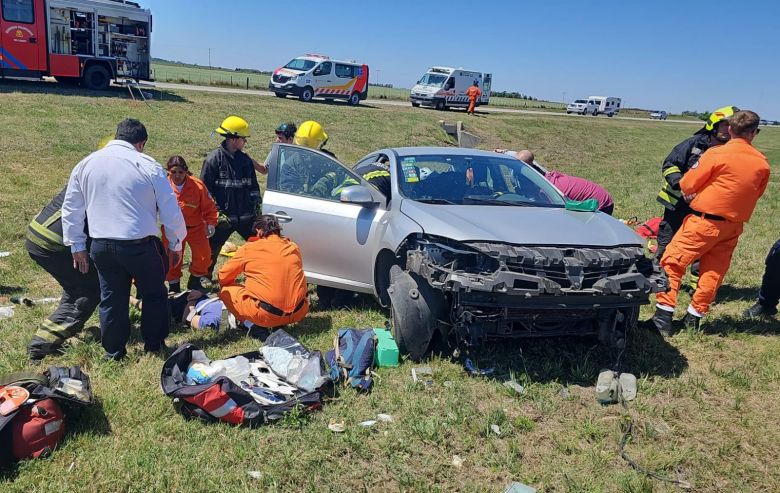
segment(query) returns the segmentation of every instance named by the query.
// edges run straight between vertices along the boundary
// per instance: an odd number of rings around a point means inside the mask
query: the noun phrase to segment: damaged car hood
[[[522,245],[568,245],[605,247],[623,245],[642,245],[642,239],[631,229],[607,214],[569,211],[562,208],[553,208],[514,206],[425,204],[404,198],[400,206],[400,211],[420,225],[424,233],[449,238],[458,241],[479,241],[508,243]]]

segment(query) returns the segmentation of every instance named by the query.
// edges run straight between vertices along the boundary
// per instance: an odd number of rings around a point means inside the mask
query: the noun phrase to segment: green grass
[[[457,364],[437,357],[425,363],[434,369],[434,386],[427,390],[410,384],[410,361],[395,369],[380,369],[374,393],[363,397],[347,389],[317,413],[254,430],[184,421],[158,387],[162,359],[144,354],[135,331],[124,363],[103,362],[101,345],[86,334],[73,341],[62,356],[47,358],[38,370],[50,364],[81,364],[92,377],[98,404],[68,426],[67,439],[50,459],[27,462],[0,474],[1,491],[346,491],[500,491],[513,479],[547,492],[667,492],[676,488],[639,475],[617,456],[622,409],[597,405],[593,387],[599,370],[613,363],[615,355],[587,340],[542,340],[486,346],[478,363],[497,366],[498,375],[513,375],[526,389],[524,396],[511,392],[497,380],[467,377]],[[777,464],[780,453],[780,345],[777,322],[748,323],[738,316],[752,302],[763,268],[764,255],[777,236],[778,181],[774,178],[744,234],[724,286],[702,332],[683,332],[667,342],[643,329],[632,332],[622,365],[639,378],[639,395],[629,408],[637,424],[628,451],[639,463],[664,474],[692,481],[698,491],[777,491],[780,480]],[[272,98],[190,92],[169,93],[149,107],[126,100],[125,93],[90,94],[49,84],[2,83],[0,174],[0,251],[12,252],[0,261],[0,295],[27,294],[37,297],[58,295],[58,286],[27,257],[22,243],[27,222],[64,185],[72,167],[125,117],[137,117],[147,124],[151,137],[146,151],[160,161],[181,153],[197,174],[204,156],[219,143],[210,133],[228,113],[242,115],[252,123],[248,153],[261,160],[269,149],[274,128],[283,120],[317,119],[330,134],[330,148],[347,164],[378,147],[405,145],[451,145],[437,125],[442,113],[408,108],[309,104]],[[484,137],[482,148],[531,148],[546,165],[601,182],[616,196],[616,216],[648,218],[661,212],[654,198],[660,183],[660,163],[671,148],[694,130],[691,125],[638,121],[568,118],[519,114],[493,114],[465,119],[466,128]],[[290,330],[312,349],[328,349],[339,326],[380,326],[388,316],[367,300],[355,308],[313,312]],[[39,323],[54,307],[17,308],[14,319],[0,321],[0,372],[37,368],[26,359],[25,347]],[[239,333],[205,333],[177,329],[168,343],[191,341],[215,358],[252,350],[257,344]],[[780,163],[780,130],[766,128],[755,142],[773,163]],[[363,430],[356,424],[380,413],[392,414],[394,421]],[[326,429],[330,421],[346,421],[348,431],[337,435]],[[464,459],[461,468],[451,465],[454,454]],[[260,471],[260,479],[253,479],[247,471]]]

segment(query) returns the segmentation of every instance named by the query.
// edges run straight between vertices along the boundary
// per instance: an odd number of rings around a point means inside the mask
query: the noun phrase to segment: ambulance
[[[489,104],[490,93],[492,81],[492,75],[460,68],[438,67],[430,67],[410,91],[410,99],[412,106],[417,107],[421,105],[432,106],[438,110],[444,110],[451,107],[468,107],[469,101],[466,91],[476,80],[482,92],[477,104],[484,105]]]
[[[0,18],[0,77],[35,78],[53,76],[60,82],[83,85],[91,89],[106,89],[113,79],[149,80],[150,76],[150,39],[152,27],[152,16],[150,11],[129,0],[0,0],[2,8]]]
[[[314,98],[335,99],[343,99],[348,101],[350,105],[357,105],[368,97],[369,66],[351,61],[334,60],[324,55],[312,54],[308,54],[293,59],[283,67],[275,70],[269,83],[269,88],[278,97],[285,98],[288,94],[298,97],[301,101],[308,102]]]

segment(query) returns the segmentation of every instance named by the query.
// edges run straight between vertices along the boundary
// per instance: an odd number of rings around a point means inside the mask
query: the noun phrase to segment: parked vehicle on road
[[[627,332],[637,323],[640,305],[648,303],[649,294],[665,289],[665,277],[644,254],[642,239],[629,228],[605,213],[567,211],[565,197],[534,168],[506,155],[470,149],[435,147],[387,148],[370,153],[355,166],[386,162],[391,176],[389,197],[329,155],[307,148],[275,143],[268,160],[269,171],[262,212],[278,217],[285,233],[301,247],[307,281],[322,287],[374,294],[380,303],[391,308],[393,334],[402,351],[419,360],[436,340],[474,347],[486,338],[596,335],[603,343],[623,347]]]
[[[566,110],[567,114],[574,113],[584,115],[587,106],[588,100],[582,99],[578,99],[568,104]]]
[[[328,100],[341,99],[348,101],[350,105],[356,106],[361,101],[367,99],[369,82],[369,66],[352,61],[333,60],[326,56],[314,54],[307,55],[295,58],[279,69],[275,70],[269,83],[269,88],[278,97],[285,98],[288,94],[298,97],[301,101],[308,102],[316,97]]]
[[[488,105],[490,97],[492,78],[491,74],[457,68],[443,67],[431,67],[426,72],[417,82],[410,91],[410,100],[413,107],[431,106],[438,110],[445,110],[452,107],[459,107],[466,108],[470,102],[466,92],[476,80],[482,92],[477,105]]]
[[[649,116],[650,119],[665,120],[668,118],[668,114],[666,111],[662,110],[657,110],[652,112],[651,112]]]
[[[2,15],[0,19],[0,77],[40,78],[44,76],[54,76],[58,82],[83,85],[91,89],[107,89],[112,79],[150,80],[150,38],[152,26],[152,15],[148,9],[143,9],[136,3],[125,0],[2,0]]]

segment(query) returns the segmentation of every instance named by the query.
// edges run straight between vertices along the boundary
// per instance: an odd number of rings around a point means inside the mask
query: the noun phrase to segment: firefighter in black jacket
[[[243,152],[249,132],[248,123],[242,118],[229,115],[215,131],[224,137],[222,145],[208,155],[203,164],[200,177],[215,201],[219,212],[219,218],[215,234],[209,239],[212,252],[212,262],[209,277],[213,271],[217,258],[222,247],[233,232],[238,232],[245,240],[254,235],[253,225],[260,205],[260,189],[255,173],[256,165],[262,174],[268,172],[264,165],[260,164]]]
[[[697,163],[701,155],[709,148],[726,143],[730,137],[728,130],[728,119],[740,109],[732,105],[717,109],[710,115],[705,125],[691,137],[678,144],[665,159],[662,166],[662,173],[665,181],[664,186],[659,193],[657,199],[664,207],[663,219],[660,224],[657,240],[659,245],[655,256],[660,259],[674,235],[681,226],[685,217],[693,211],[681,195],[679,183],[685,173]],[[698,279],[699,266],[697,261],[691,267],[691,282],[690,287],[695,290]]]
[[[25,247],[31,258],[54,278],[64,290],[58,307],[40,326],[28,346],[28,354],[32,360],[39,360],[57,351],[67,339],[80,332],[100,302],[100,290],[96,267],[90,263],[87,273],[83,274],[76,268],[69,248],[63,245],[61,211],[66,189],[62,189],[30,223],[27,230]]]

